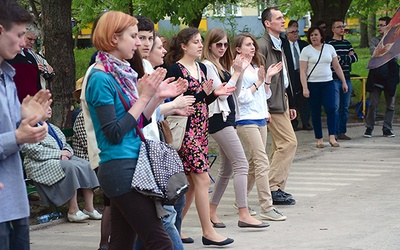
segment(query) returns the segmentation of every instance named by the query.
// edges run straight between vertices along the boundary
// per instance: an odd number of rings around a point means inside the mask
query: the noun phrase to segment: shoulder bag
[[[172,135],[172,143],[169,144],[176,150],[180,150],[184,137],[186,130],[187,123],[188,117],[186,116],[171,115],[166,118],[166,120],[169,125]]]
[[[310,72],[307,77],[307,81],[308,80],[310,76],[316,67],[319,62],[323,51],[324,46],[324,42],[323,44],[319,55],[319,57],[317,61],[314,66]]]

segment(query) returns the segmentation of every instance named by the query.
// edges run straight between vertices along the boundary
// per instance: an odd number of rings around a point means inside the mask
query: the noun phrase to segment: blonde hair
[[[120,35],[128,28],[137,24],[138,23],[137,19],[129,15],[119,11],[110,11],[105,13],[100,17],[94,30],[92,38],[93,44],[96,48],[98,50],[106,52],[110,52],[116,49],[117,44],[112,41],[113,34]]]
[[[217,61],[214,55],[212,55],[211,49],[212,43],[216,43],[226,37],[227,39],[228,45],[229,43],[229,39],[225,31],[219,28],[213,28],[207,32],[205,40],[201,57],[201,60],[208,60],[214,64],[217,68],[219,74],[222,78],[224,76],[222,70],[227,70],[229,73],[233,60],[233,56],[231,51],[229,47],[227,49],[224,54],[219,60],[220,65],[224,68],[223,69],[216,63]]]

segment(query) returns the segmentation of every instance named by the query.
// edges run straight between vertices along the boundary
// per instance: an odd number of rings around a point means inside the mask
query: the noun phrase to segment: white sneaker
[[[89,219],[89,215],[84,214],[83,212],[79,210],[76,214],[70,214],[68,213],[67,217],[69,222],[78,222],[85,221],[83,220]]]
[[[258,213],[254,210],[249,206],[248,205],[248,210],[251,216],[254,216]],[[235,204],[234,202],[233,207],[238,210],[238,208],[236,202]]]
[[[286,220],[286,216],[282,215],[279,211],[274,208],[273,209],[267,212],[261,212],[260,215],[261,218],[266,219],[273,221],[282,221]]]
[[[102,218],[102,214],[101,214],[96,210],[92,210],[94,211],[90,212],[84,209],[83,212],[84,214],[89,216],[90,219],[97,220],[101,220]]]

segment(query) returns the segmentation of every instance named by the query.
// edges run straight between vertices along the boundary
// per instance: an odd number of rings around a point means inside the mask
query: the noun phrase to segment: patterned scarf
[[[120,60],[110,54],[105,52],[99,51],[96,58],[96,62],[101,62],[105,68],[105,72],[110,72],[121,87],[123,91],[128,97],[130,102],[130,107],[134,104],[138,98],[137,83],[138,74],[133,70],[128,62]]]

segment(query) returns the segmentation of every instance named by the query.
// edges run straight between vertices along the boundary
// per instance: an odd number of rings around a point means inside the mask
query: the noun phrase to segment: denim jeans
[[[336,135],[339,135],[344,134],[347,132],[346,127],[348,119],[349,114],[348,111],[350,105],[350,101],[352,92],[352,84],[350,80],[346,78],[346,82],[348,86],[348,91],[345,93],[343,93],[342,88],[342,84],[341,80],[335,80],[337,79],[333,80],[336,86],[337,102],[339,108],[338,112],[338,120],[336,130]]]
[[[170,215],[162,220],[164,228],[168,234],[172,241],[174,246],[174,250],[184,250],[183,244],[181,240],[180,235],[176,227],[175,226],[176,214],[177,214],[173,206],[169,206],[165,205],[164,208],[168,213]],[[142,250],[146,249],[142,240],[138,237],[138,238],[135,245],[135,250]]]
[[[0,250],[30,250],[29,237],[29,224],[28,217],[24,218],[0,223]]]
[[[308,83],[308,87],[310,92],[309,102],[311,110],[312,118],[312,123],[314,128],[315,138],[319,139],[323,138],[322,131],[322,123],[321,118],[322,106],[324,106],[324,109],[327,116],[327,120],[328,130],[329,135],[335,135],[338,117],[338,103],[336,100],[337,95],[336,91],[337,89],[332,80],[327,82],[316,82]]]
[[[179,234],[181,233],[182,219],[182,214],[185,204],[186,200],[186,196],[184,194],[180,199],[179,198],[175,204],[174,203],[174,208],[177,214],[176,215],[175,225],[177,230],[178,230]]]

